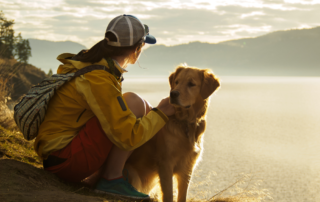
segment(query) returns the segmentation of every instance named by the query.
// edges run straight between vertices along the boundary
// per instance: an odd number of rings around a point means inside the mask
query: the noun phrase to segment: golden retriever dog
[[[206,114],[209,102],[209,96],[220,86],[219,81],[210,70],[201,70],[193,67],[179,66],[174,73],[170,75],[169,80],[171,88],[170,95],[170,102],[176,109],[175,115],[171,116],[165,126],[150,140],[145,144],[135,150],[128,160],[125,167],[128,171],[129,182],[141,192],[148,193],[160,182],[160,186],[162,191],[162,201],[169,202],[173,201],[173,176],[177,178],[178,194],[178,202],[186,201],[187,193],[190,180],[194,169],[202,153],[203,142],[203,136],[206,126]]]

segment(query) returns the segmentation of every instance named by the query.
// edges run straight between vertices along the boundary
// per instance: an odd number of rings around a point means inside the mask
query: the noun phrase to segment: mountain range
[[[55,74],[58,67],[61,63],[56,59],[59,54],[64,53],[77,53],[81,50],[87,48],[79,43],[68,41],[55,42],[51,41],[34,39],[28,39],[30,44],[32,57],[30,57],[29,62],[31,64],[35,66],[40,68],[47,73],[51,68]]]
[[[128,75],[167,75],[174,70],[175,66],[185,62],[190,66],[195,66],[201,68],[211,68],[217,75],[248,76],[320,76],[320,27],[316,27],[309,29],[278,31],[254,38],[246,38],[222,42],[214,44],[199,42],[193,42],[186,44],[172,46],[156,45],[151,46],[142,53],[139,60],[139,64],[129,66],[129,71]],[[58,66],[59,62],[53,60],[57,55],[63,52],[71,52],[76,53],[85,48],[84,46],[73,42],[52,42],[33,39],[29,39],[31,45],[33,58],[32,56],[30,63],[47,71],[51,67],[54,71]]]

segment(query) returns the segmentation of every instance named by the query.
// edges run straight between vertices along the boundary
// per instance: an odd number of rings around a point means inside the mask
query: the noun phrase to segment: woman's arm
[[[96,115],[104,131],[110,140],[118,147],[125,150],[132,150],[142,145],[150,139],[164,126],[168,119],[166,115],[160,110],[153,110],[141,118],[137,119],[135,115],[131,111],[127,105],[122,95],[121,90],[115,86],[112,80],[112,76],[108,73],[103,71],[94,71],[86,74],[83,79],[83,77],[76,78],[77,91],[83,95],[94,114]]]

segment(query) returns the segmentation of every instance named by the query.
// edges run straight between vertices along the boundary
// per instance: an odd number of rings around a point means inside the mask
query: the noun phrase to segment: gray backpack
[[[40,84],[33,86],[17,105],[14,108],[14,118],[17,125],[23,134],[25,139],[30,140],[34,139],[38,134],[39,128],[45,117],[46,112],[48,104],[50,100],[58,89],[64,84],[74,78],[94,70],[104,70],[114,75],[117,70],[116,68],[111,68],[111,70],[101,65],[91,65],[79,70],[75,73],[61,74],[55,74],[50,77],[43,80]]]

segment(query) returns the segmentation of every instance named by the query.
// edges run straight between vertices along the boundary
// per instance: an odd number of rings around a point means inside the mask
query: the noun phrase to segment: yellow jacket
[[[71,142],[88,120],[94,116],[98,118],[103,130],[109,139],[118,147],[125,150],[132,150],[142,145],[150,139],[164,126],[168,119],[160,110],[150,112],[142,118],[137,119],[128,107],[122,95],[121,88],[121,81],[116,79],[113,75],[103,70],[95,70],[76,78],[66,83],[58,90],[50,101],[44,120],[39,129],[39,132],[34,144],[35,151],[41,158],[46,159],[49,154],[53,152],[61,149]],[[63,63],[58,69],[58,74],[63,74],[73,72],[92,64],[69,59],[75,54],[60,54],[57,59]],[[118,100],[119,95],[128,110],[123,110]],[[103,59],[96,65],[103,65],[109,68],[107,61]],[[115,62],[114,63],[116,68],[122,73],[125,71]]]

